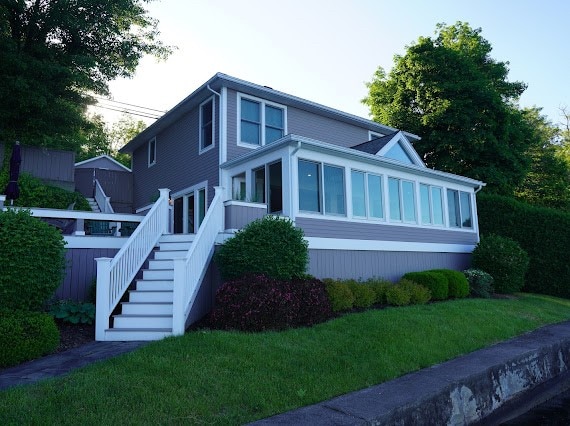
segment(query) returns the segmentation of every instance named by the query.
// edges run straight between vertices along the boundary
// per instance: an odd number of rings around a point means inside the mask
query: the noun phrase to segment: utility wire
[[[160,118],[160,115],[152,115],[143,113],[143,112],[132,110],[125,108],[116,108],[109,106],[105,106],[97,104],[91,106],[95,107],[105,109],[113,111],[121,112],[129,114],[143,117],[152,119],[156,119]]]
[[[163,114],[167,111],[146,107],[145,107],[124,102],[117,101],[96,95],[94,97],[99,100],[102,101],[124,105],[137,108],[140,109],[149,110]]]

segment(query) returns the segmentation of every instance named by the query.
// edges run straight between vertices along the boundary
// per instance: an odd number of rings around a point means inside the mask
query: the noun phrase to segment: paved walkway
[[[6,389],[14,386],[33,383],[39,380],[63,375],[73,370],[95,362],[108,359],[134,350],[148,343],[149,342],[93,342],[59,353],[46,356],[36,360],[29,361],[17,366],[5,369],[0,371],[0,390]]]

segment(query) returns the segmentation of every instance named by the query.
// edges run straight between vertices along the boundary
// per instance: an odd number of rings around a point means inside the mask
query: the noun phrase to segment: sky
[[[561,122],[560,107],[570,106],[570,0],[311,0],[159,0],[148,4],[149,15],[158,19],[162,42],[178,47],[166,61],[159,62],[153,57],[144,57],[133,78],[111,81],[110,86],[112,100],[163,110],[173,107],[216,73],[220,72],[369,119],[368,108],[360,102],[368,93],[365,85],[379,66],[389,71],[394,63],[394,55],[404,55],[406,47],[422,36],[434,36],[437,23],[468,22],[472,28],[481,28],[483,37],[488,40],[493,48],[491,55],[495,60],[509,62],[509,81],[522,81],[529,86],[520,99],[520,107],[538,106],[553,123]],[[119,115],[97,107],[109,122],[117,121]]]

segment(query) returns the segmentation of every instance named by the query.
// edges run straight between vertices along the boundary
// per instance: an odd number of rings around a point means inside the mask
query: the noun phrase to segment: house
[[[352,115],[263,86],[218,73],[131,141],[120,151],[132,153],[133,207],[137,212],[149,212],[129,242],[140,239],[152,221],[156,221],[149,245],[159,244],[163,253],[152,254],[141,288],[153,288],[154,281],[166,280],[161,285],[174,287],[161,297],[174,305],[162,330],[165,335],[183,333],[185,326],[207,310],[217,283],[210,262],[215,243],[259,217],[270,213],[288,217],[303,230],[309,244],[310,262],[307,273],[320,277],[342,278],[380,276],[394,280],[409,271],[443,267],[461,269],[469,265],[470,254],[479,240],[476,203],[476,194],[484,184],[479,181],[427,168],[412,146],[419,136]],[[113,310],[121,297],[145,259],[130,262],[122,283],[111,282],[121,260],[102,260],[98,266],[98,297]],[[127,334],[100,332],[98,340],[131,338]],[[181,248],[175,257],[166,261],[168,246]],[[106,319],[98,329],[111,330],[111,322]],[[129,328],[115,323],[115,329]],[[172,207],[172,216],[168,212],[169,203]]]

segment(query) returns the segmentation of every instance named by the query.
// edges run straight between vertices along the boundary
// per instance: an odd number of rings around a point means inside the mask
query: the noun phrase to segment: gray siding
[[[134,187],[133,202],[135,210],[151,203],[160,188],[168,188],[175,192],[194,185],[205,180],[208,180],[208,203],[212,200],[214,193],[213,187],[218,185],[219,175],[219,129],[218,125],[219,121],[218,99],[215,98],[215,147],[199,156],[199,109],[197,108],[186,114],[166,129],[156,135],[156,160],[156,164],[148,168],[148,144],[145,143],[133,153],[133,177]]]
[[[254,220],[261,218],[267,214],[267,210],[255,207],[250,207],[238,205],[227,205],[225,208],[225,229],[241,229]]]
[[[107,196],[111,197],[111,205],[116,213],[133,213],[133,179],[132,174],[123,170],[121,171],[87,168],[75,169],[75,186],[77,191],[88,197],[94,197],[94,178],[98,179]]]
[[[306,237],[316,237],[365,240],[394,241],[429,243],[460,244],[477,244],[477,234],[473,232],[465,232],[446,229],[436,229],[391,225],[387,225],[379,223],[367,223],[338,221],[334,221],[322,219],[314,219],[302,217],[297,217],[295,220],[296,226],[302,228]]]
[[[97,248],[91,248],[87,249],[66,249],[66,260],[67,264],[65,273],[65,277],[62,283],[56,291],[56,297],[59,299],[71,299],[77,301],[84,301],[88,299],[89,289],[93,280],[96,276],[96,262],[94,259],[100,257],[114,257],[119,249]]]
[[[341,278],[366,279],[372,277],[379,277],[394,281],[398,280],[405,272],[420,271],[438,268],[445,268],[459,270],[463,270],[470,267],[471,255],[463,253],[438,253],[416,252],[389,252],[367,251],[337,250],[314,250],[309,250],[310,257],[308,269],[308,273],[318,278]]]

